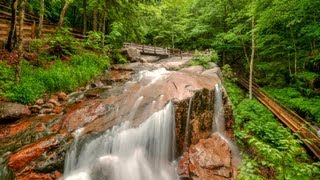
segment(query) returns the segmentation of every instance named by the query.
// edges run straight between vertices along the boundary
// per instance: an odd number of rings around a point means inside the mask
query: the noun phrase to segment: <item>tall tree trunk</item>
[[[44,0],[40,0],[40,12],[39,23],[36,37],[39,38],[41,37],[43,27],[44,13],[44,9],[45,11],[44,6]]]
[[[58,24],[59,29],[61,26],[62,28],[62,26],[64,22],[64,20],[65,14],[68,8],[70,3],[67,1],[66,1],[62,10],[61,9],[60,18]]]
[[[253,73],[253,66],[255,54],[255,45],[256,47],[255,42],[255,15],[253,15],[252,18],[252,50],[250,62],[250,68],[249,85],[249,98],[252,99],[252,89]]]
[[[25,12],[25,8],[26,0],[21,0],[20,4],[19,13],[19,22],[18,45],[18,60],[16,68],[16,82],[19,83],[21,78],[21,62],[23,54],[23,37],[24,35],[23,30],[24,24]]]
[[[297,49],[295,41],[294,43],[294,71],[295,69],[294,73],[296,76],[297,70]]]
[[[108,13],[104,12],[103,13],[103,21],[102,36],[102,47],[104,47],[105,43],[105,39],[106,25],[106,14]]]
[[[17,8],[18,0],[13,0],[11,4],[11,20],[10,31],[8,36],[7,45],[6,43],[6,48],[10,53],[14,49],[16,40],[15,38],[16,36],[16,32],[17,18],[16,14],[17,12]]]
[[[87,31],[87,0],[83,0],[83,10],[84,8],[83,13],[83,35],[86,35]]]
[[[93,11],[93,31],[97,31],[97,11],[95,8]]]

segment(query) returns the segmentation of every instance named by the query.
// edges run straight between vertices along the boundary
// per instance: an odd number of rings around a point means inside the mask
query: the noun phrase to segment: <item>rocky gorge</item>
[[[0,105],[0,144],[0,179],[86,179],[127,179],[119,174],[138,175],[137,179],[179,179],[235,179],[237,158],[230,141],[234,140],[233,129],[234,122],[231,105],[223,87],[221,71],[215,64],[210,64],[209,70],[199,66],[188,67],[191,57],[173,57],[153,62],[136,62],[124,65],[115,65],[103,75],[88,85],[70,94],[59,93],[40,100],[30,107],[15,105],[20,112],[7,109],[8,104]],[[217,118],[216,91],[220,92],[223,113],[222,117]],[[119,171],[127,167],[145,171],[140,173]],[[213,129],[218,128],[217,122],[223,117],[223,128],[219,132]]]

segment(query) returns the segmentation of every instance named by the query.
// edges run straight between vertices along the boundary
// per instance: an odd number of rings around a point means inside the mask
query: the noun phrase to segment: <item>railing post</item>
[[[33,22],[33,23],[31,31],[31,39],[34,39],[35,37],[36,27],[36,23],[34,19]]]
[[[157,54],[156,51],[156,46],[154,46],[154,53]]]
[[[144,54],[145,50],[145,45],[143,43],[143,47],[142,51]]]

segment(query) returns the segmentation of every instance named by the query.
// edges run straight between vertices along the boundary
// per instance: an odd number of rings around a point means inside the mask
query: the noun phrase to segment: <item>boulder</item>
[[[6,123],[12,121],[17,120],[23,117],[27,116],[31,114],[31,112],[27,106],[21,104],[8,102],[0,102],[0,123]]]
[[[181,160],[179,161],[178,172],[182,177],[187,177],[191,179],[222,179],[229,179],[232,177],[231,154],[228,144],[217,135],[216,134],[207,139],[202,139],[196,144],[190,146],[189,151],[185,152]]]
[[[138,62],[140,60],[141,54],[139,50],[135,48],[129,48],[125,50],[125,55],[126,55],[128,60],[131,62]]]
[[[62,92],[58,92],[60,93],[57,93],[58,99],[60,101],[67,101],[68,99],[68,95],[67,97],[66,93]]]

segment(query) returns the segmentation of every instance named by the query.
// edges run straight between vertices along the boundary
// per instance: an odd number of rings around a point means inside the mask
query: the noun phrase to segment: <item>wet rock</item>
[[[91,98],[100,97],[100,93],[101,94],[110,89],[112,87],[108,86],[104,86],[106,87],[100,87],[87,90],[84,95],[86,96],[84,97]]]
[[[40,110],[39,113],[42,114],[48,114],[52,113],[53,109],[51,108],[44,108]]]
[[[58,171],[54,171],[53,173],[43,174],[33,172],[19,175],[19,176],[15,178],[18,180],[56,180],[62,178],[62,174]]]
[[[27,116],[31,114],[31,112],[27,106],[21,104],[8,102],[0,102],[0,123],[7,123],[21,118]]]
[[[64,108],[59,106],[57,106],[53,108],[52,113],[59,114],[63,112]]]
[[[208,139],[202,139],[195,145],[191,145],[188,152],[184,153],[183,158],[179,161],[179,165],[178,170],[179,174],[185,177],[188,177],[192,179],[230,179],[232,176],[231,157],[231,153],[227,143],[222,140],[218,135],[212,135],[212,137]]]
[[[105,85],[101,82],[94,82],[96,83],[91,83],[90,86],[92,88],[102,87]]]
[[[67,94],[63,92],[59,92],[58,94],[57,92],[58,100],[61,101],[67,101],[68,99],[68,98]]]
[[[49,102],[45,104],[41,107],[43,108],[50,109],[54,108],[54,104]]]
[[[32,113],[39,113],[40,109],[41,111],[41,106],[38,105],[34,105],[29,108],[30,109]]]
[[[35,104],[40,106],[44,104],[45,103],[43,99],[38,99]]]
[[[61,106],[61,105],[58,101],[54,99],[51,99],[47,102],[53,104],[55,106]]]
[[[80,100],[84,98],[84,92],[74,92],[68,95],[68,102],[69,104],[80,101]]]
[[[36,159],[42,155],[43,153],[59,144],[63,137],[63,135],[57,135],[59,136],[54,136],[40,140],[40,141],[22,148],[22,149],[9,157],[8,161],[8,165],[12,170],[17,171],[29,164],[32,161]]]
[[[102,104],[101,100],[91,100],[87,101],[83,101],[79,103],[73,105],[68,108],[68,112],[66,116],[63,121],[63,125],[67,128],[69,132],[72,132],[77,129],[93,121],[100,116],[106,113],[107,110],[104,104]]]

